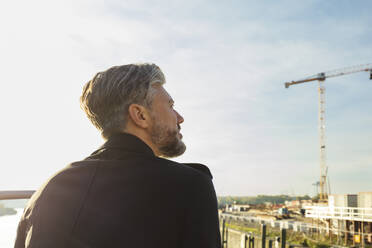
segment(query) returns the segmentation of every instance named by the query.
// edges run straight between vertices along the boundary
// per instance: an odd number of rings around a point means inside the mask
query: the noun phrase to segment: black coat
[[[15,248],[57,248],[61,247],[82,248],[114,247],[133,248],[219,248],[221,244],[218,219],[216,194],[211,180],[212,176],[206,166],[199,164],[182,164],[156,157],[148,146],[137,137],[127,134],[118,134],[109,139],[102,147],[85,160],[73,163],[55,175],[33,195],[26,208],[19,224]]]

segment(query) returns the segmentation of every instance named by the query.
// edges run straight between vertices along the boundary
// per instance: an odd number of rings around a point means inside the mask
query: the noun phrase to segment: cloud
[[[176,160],[202,162],[210,166],[215,176],[215,183],[218,194],[245,194],[290,192],[294,186],[297,193],[308,193],[318,176],[317,92],[316,83],[284,89],[284,82],[320,72],[370,61],[371,50],[367,41],[370,37],[370,17],[364,13],[357,15],[364,7],[357,4],[352,14],[347,10],[348,16],[336,13],[348,7],[345,1],[337,2],[337,9],[329,9],[334,5],[317,1],[293,2],[257,1],[210,2],[188,1],[62,1],[52,2],[40,1],[9,2],[2,10],[1,21],[3,31],[0,66],[4,69],[2,77],[7,84],[0,100],[3,115],[9,118],[0,125],[4,132],[2,149],[7,151],[3,158],[8,164],[6,178],[15,177],[21,169],[25,173],[17,183],[3,178],[1,187],[37,187],[45,178],[70,161],[80,159],[94,150],[101,142],[98,134],[85,118],[78,105],[82,85],[97,72],[113,65],[135,62],[156,62],[164,71],[168,80],[166,87],[176,101],[176,108],[186,117],[182,129],[188,149],[186,154]],[[353,164],[352,169],[365,174],[371,148],[368,139],[372,120],[368,116],[370,89],[361,78],[350,80],[346,77],[337,79],[334,84],[327,80],[327,139],[329,150],[330,173],[335,173],[332,182],[339,185],[339,178],[348,173],[348,163]],[[47,147],[46,156],[39,156],[43,147]],[[24,156],[17,156],[19,149],[23,151]]]

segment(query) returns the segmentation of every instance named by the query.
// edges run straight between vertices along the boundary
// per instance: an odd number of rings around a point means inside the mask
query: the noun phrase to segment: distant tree
[[[311,200],[315,202],[319,202],[320,196],[318,193],[317,195],[311,198]]]
[[[232,204],[236,201],[236,204],[248,204],[253,205],[264,204],[268,202],[275,204],[284,204],[285,201],[298,200],[307,200],[311,199],[308,195],[292,197],[293,196],[283,195],[258,195],[256,196],[226,196],[218,197],[218,204],[219,208],[223,208],[224,207],[228,204]]]

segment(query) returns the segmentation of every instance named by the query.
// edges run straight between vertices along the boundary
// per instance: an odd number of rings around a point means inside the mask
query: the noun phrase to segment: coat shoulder
[[[211,173],[209,168],[205,165],[197,163],[183,163],[184,166],[187,166],[200,172],[201,172],[206,175],[211,179],[213,179],[213,177]]]
[[[211,173],[209,168],[205,165],[198,163],[180,163],[170,160],[161,158],[157,158],[157,159],[160,163],[161,164],[173,166],[181,171],[182,171],[187,174],[187,172],[192,174],[196,174],[203,175],[203,177],[207,176],[209,180],[210,179],[213,179],[213,177]]]

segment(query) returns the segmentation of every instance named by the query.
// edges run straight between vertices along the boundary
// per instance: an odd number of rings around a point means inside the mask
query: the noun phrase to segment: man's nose
[[[177,116],[177,120],[178,124],[180,124],[184,122],[184,118],[176,111],[175,111]]]

